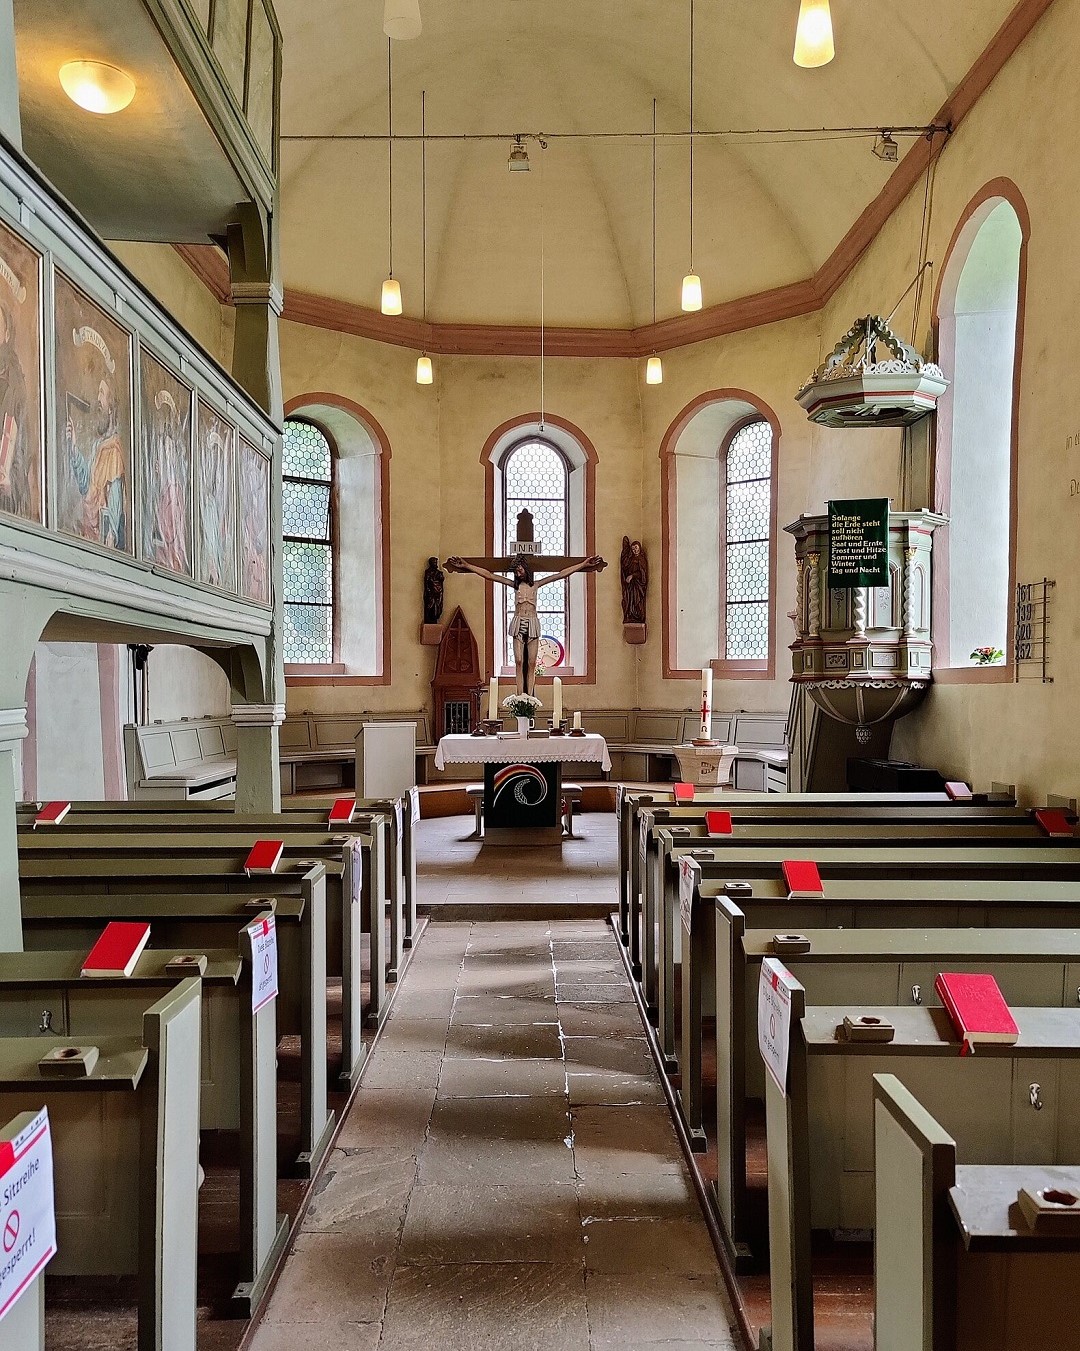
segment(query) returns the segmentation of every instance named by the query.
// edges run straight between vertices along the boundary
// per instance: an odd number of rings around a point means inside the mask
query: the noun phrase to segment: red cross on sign
[[[5,1223],[3,1235],[3,1248],[5,1253],[10,1253],[14,1247],[18,1238],[21,1222],[19,1210],[12,1210]]]

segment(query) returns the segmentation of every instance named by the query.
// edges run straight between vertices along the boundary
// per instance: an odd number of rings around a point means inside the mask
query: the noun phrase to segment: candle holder
[[[710,738],[696,738],[691,741],[692,745],[696,747],[710,747],[715,746],[718,744],[717,740]]]
[[[566,734],[566,722],[565,719],[556,724],[553,720],[550,725],[550,731],[552,736],[562,736]]]
[[[584,728],[572,728],[568,734],[572,737],[582,737],[586,736],[586,732]]]
[[[503,728],[503,724],[501,719],[484,719],[481,724],[483,730],[483,734],[487,736],[496,736]]]

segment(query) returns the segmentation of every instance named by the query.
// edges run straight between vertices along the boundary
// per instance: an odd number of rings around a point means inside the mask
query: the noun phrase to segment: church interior
[[[1063,564],[1080,559],[1079,277],[1073,247],[1080,204],[1080,0],[652,0],[0,0],[0,1351],[707,1351],[1080,1351],[1066,1293],[1080,1277],[1080,823],[1070,672],[1080,635]]]

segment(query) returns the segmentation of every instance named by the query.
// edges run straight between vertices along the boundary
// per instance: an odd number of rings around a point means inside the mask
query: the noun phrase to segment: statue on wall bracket
[[[624,534],[620,560],[624,638],[627,643],[637,645],[644,643],[646,639],[646,607],[648,584],[648,561],[646,551],[639,540],[630,541],[629,537]]]
[[[439,646],[443,633],[443,626],[441,622],[444,604],[445,575],[439,566],[437,557],[429,557],[423,578],[423,622],[421,627],[420,640],[422,645]]]

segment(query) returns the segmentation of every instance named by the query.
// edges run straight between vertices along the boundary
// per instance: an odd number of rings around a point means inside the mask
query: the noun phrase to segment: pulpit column
[[[806,562],[810,580],[809,589],[807,627],[808,637],[812,640],[817,640],[820,636],[821,594],[820,553],[812,552],[806,555]]]
[[[903,637],[915,637],[914,612],[914,564],[918,551],[915,547],[905,547],[903,553],[903,573],[901,585],[901,625]]]

